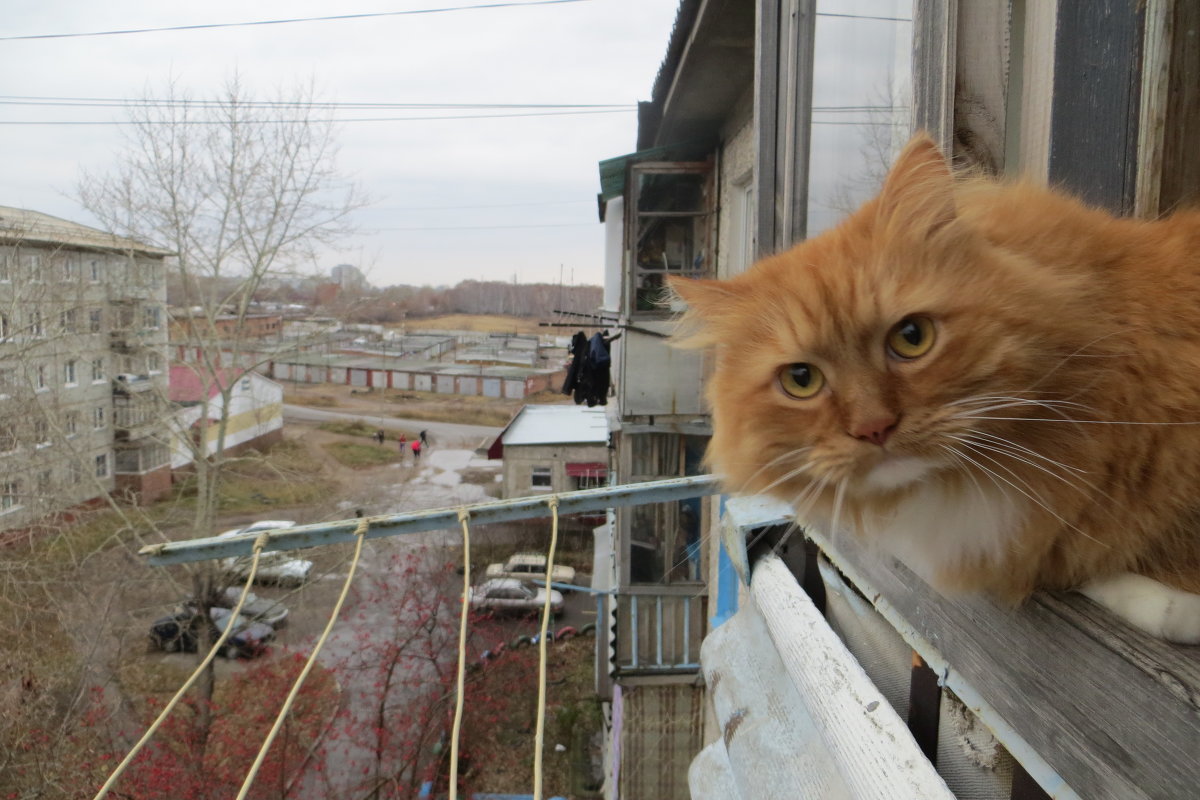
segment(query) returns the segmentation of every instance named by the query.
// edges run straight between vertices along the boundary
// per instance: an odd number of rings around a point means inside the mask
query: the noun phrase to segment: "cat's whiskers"
[[[951,436],[947,437],[963,444],[976,451],[986,451],[1009,457],[1015,460],[1028,465],[1052,477],[1084,495],[1090,497],[1096,492],[1096,488],[1084,481],[1087,490],[1064,477],[1010,449],[1003,448],[992,443],[979,442],[969,437]]]
[[[1095,410],[1087,406],[1069,401],[1057,400],[1038,400],[1015,397],[986,398],[994,403],[980,408],[970,408],[952,415],[952,418],[962,419],[981,418],[977,415],[1010,408],[1029,406],[1034,407],[1040,407],[1059,415],[1064,421],[1083,422],[1087,420],[1078,420],[1070,416],[1058,406],[1076,408],[1091,411]]]
[[[1063,463],[999,435],[973,429],[968,429],[963,435],[968,435],[972,437],[983,438],[999,446],[1007,447],[1036,458],[1063,469],[1082,475],[1090,474],[1089,471]]]
[[[987,493],[983,490],[981,485],[976,478],[972,470],[961,467],[966,463],[959,452],[952,446],[944,444],[938,446],[948,454],[956,465],[960,466],[959,471],[967,476],[975,487],[979,495],[981,500],[988,507],[990,515],[991,503],[988,497]],[[1003,487],[998,487],[1002,494],[1004,493]]]
[[[752,474],[743,481],[739,492],[743,491],[761,474],[765,471],[789,459],[799,459],[807,455],[813,449],[811,446],[792,449],[781,454],[759,466]],[[772,488],[777,485],[772,483]],[[763,493],[768,490],[762,490]]]
[[[834,499],[834,506],[831,524],[829,533],[830,537],[834,537],[838,536],[840,528],[840,517],[847,487],[848,478],[844,477],[838,481],[835,492]]]
[[[1040,378],[1028,387],[1028,390],[1032,390],[1037,386],[1050,377],[1064,365],[1074,358],[1087,357],[1108,357],[1110,354],[1090,354],[1085,355],[1084,351],[1098,343],[1113,336],[1117,335],[1117,331],[1111,331],[1092,340],[1086,343],[1071,353],[1062,358]],[[1122,354],[1112,354],[1110,355],[1124,355]]]
[[[986,459],[1010,474],[1016,480],[1026,485],[1025,489],[996,472],[964,452],[958,451],[959,456],[995,480],[1003,481],[1028,499],[1047,512],[1066,527],[1101,546],[1108,547],[1111,546],[1088,534],[1067,520],[1056,511],[1031,487],[1014,472],[995,459],[967,444],[973,454]]]
[[[808,486],[797,495],[791,502],[796,519],[801,520],[805,518],[830,481],[830,477],[826,476]]]

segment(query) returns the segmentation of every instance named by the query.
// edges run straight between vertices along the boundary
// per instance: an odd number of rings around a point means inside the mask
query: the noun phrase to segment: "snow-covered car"
[[[532,586],[512,578],[498,578],[487,580],[471,589],[470,603],[473,609],[498,613],[535,613],[541,611],[545,603],[547,590],[543,587]],[[556,614],[562,611],[563,601],[561,593],[556,590],[550,589],[550,600],[552,612]]]
[[[287,586],[300,586],[306,581],[313,567],[313,561],[294,558],[282,551],[264,551],[260,556],[258,569],[255,580],[260,583]],[[246,527],[234,529],[220,533],[216,538],[229,538],[257,533],[262,531],[296,526],[296,522],[289,520],[263,520]],[[234,578],[244,578],[249,574],[252,562],[252,556],[239,556],[222,559],[221,567]]]
[[[203,626],[212,626],[211,637],[214,642],[227,626],[234,625],[232,633],[217,654],[227,658],[241,657],[251,658],[261,653],[269,641],[274,638],[274,628],[261,622],[255,622],[241,615],[235,617],[229,609],[214,607],[209,609],[208,615],[200,614],[194,606],[184,606],[171,615],[156,620],[152,625],[149,634],[154,645],[167,652],[195,652],[198,648]]]
[[[486,569],[485,577],[489,579],[494,578],[514,578],[522,580],[544,579],[546,570],[546,556],[538,553],[519,553],[511,556],[504,562],[490,564]],[[551,582],[566,583],[573,583],[576,575],[575,569],[567,565],[555,564],[551,574]]]
[[[248,592],[240,612],[242,616],[254,621],[263,623],[277,629],[286,625],[289,612],[288,608],[280,602],[260,597],[252,592]],[[217,600],[218,605],[232,610],[236,605],[242,590],[240,586],[230,586],[225,589]]]

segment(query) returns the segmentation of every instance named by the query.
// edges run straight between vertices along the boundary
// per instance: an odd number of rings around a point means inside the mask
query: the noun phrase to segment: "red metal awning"
[[[566,465],[566,474],[571,477],[603,478],[607,476],[607,464],[600,462],[568,462]]]

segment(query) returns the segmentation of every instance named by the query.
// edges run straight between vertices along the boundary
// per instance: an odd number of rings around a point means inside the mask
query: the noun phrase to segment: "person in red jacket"
[[[414,439],[411,444],[411,448],[415,461],[419,461],[420,456],[421,452],[421,443],[419,439]]]

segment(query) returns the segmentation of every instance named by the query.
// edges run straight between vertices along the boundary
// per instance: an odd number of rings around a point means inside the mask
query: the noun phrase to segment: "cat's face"
[[[1076,342],[1091,333],[1063,320],[1057,301],[1072,289],[1016,257],[991,247],[956,218],[950,172],[932,144],[924,140],[911,143],[892,170],[882,194],[841,225],[728,281],[679,281],[672,285],[688,304],[693,343],[715,347],[718,364],[707,391],[715,421],[709,459],[734,491],[768,491],[799,505],[819,493],[837,490],[850,501],[887,496],[943,473],[961,474],[972,461],[988,467],[989,447],[1012,453],[1031,446],[1028,418],[1057,415],[1078,391],[1081,378],[1069,355]],[[1061,433],[1042,425],[1037,450]]]

